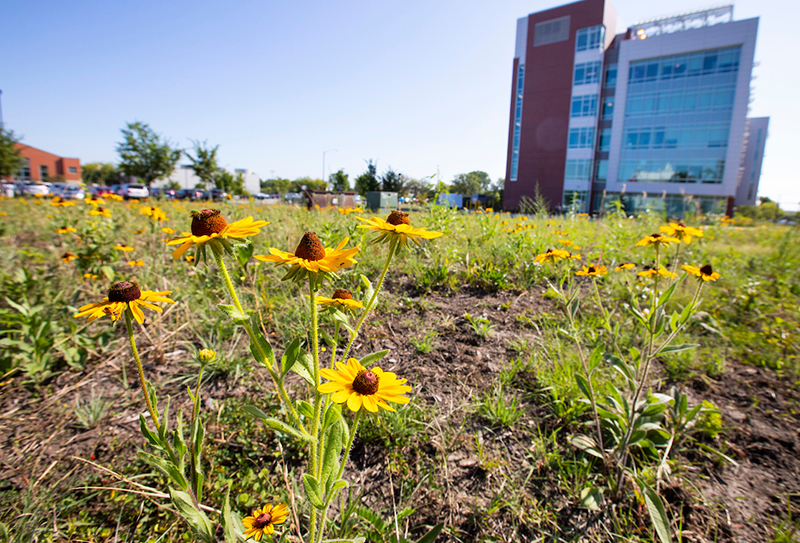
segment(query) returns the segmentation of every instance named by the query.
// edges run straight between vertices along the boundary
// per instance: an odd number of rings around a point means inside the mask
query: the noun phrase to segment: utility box
[[[460,209],[464,207],[463,200],[463,195],[459,194],[441,193],[443,194],[439,194],[439,199],[437,203],[439,205],[445,205],[452,208]]]
[[[370,191],[372,192],[367,192],[366,201],[367,208],[372,211],[378,211],[382,209],[397,209],[398,205],[398,192]]]

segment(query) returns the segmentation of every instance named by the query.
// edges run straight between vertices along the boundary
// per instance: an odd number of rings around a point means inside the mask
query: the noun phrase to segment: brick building
[[[44,181],[60,175],[64,181],[70,183],[79,183],[82,178],[80,159],[61,157],[18,142],[15,147],[20,150],[20,154],[23,160],[23,165],[13,179],[24,181]]]

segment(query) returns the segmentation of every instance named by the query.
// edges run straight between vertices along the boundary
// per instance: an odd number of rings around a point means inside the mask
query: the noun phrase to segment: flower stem
[[[359,331],[365,320],[367,315],[372,308],[382,287],[384,281],[392,259],[397,250],[397,240],[391,239],[389,246],[389,251],[377,285],[368,303],[364,308],[354,330],[339,362],[345,362]]]
[[[160,424],[158,416],[151,402],[148,392],[142,364],[135,341],[135,337],[133,331],[131,311],[127,304],[124,312],[127,332],[129,339],[131,351],[137,366],[141,388],[149,412],[156,429],[160,431]]]

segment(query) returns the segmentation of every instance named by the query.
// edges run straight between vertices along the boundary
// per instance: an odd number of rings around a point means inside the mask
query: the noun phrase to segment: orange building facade
[[[29,181],[44,181],[60,175],[64,181],[76,183],[80,182],[82,178],[80,159],[61,157],[18,142],[15,146],[19,151],[24,162],[18,173],[14,176],[16,180]]]

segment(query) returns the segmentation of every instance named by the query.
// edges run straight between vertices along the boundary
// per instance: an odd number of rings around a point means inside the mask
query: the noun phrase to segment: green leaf
[[[296,338],[288,345],[281,359],[281,371],[280,376],[284,377],[289,370],[293,367],[296,362],[300,352],[301,338]]]
[[[417,543],[433,543],[439,535],[443,529],[444,525],[442,522],[436,525],[418,540]]]
[[[644,498],[654,528],[658,536],[662,543],[671,543],[670,528],[669,523],[663,503],[657,493],[641,479],[636,479]]]
[[[196,508],[190,495],[186,492],[180,491],[170,488],[170,494],[172,502],[180,514],[187,522],[195,533],[204,541],[211,543],[217,543],[214,536],[215,530],[215,526],[204,513]]]
[[[273,350],[269,342],[264,338],[263,334],[259,331],[257,323],[250,323],[254,331],[255,341],[251,338],[250,345],[251,352],[256,360],[263,366],[271,370],[272,371],[275,366],[275,358]]]
[[[332,425],[338,422],[341,418],[341,405],[339,404],[331,403],[325,413],[323,423],[323,429],[327,429]]]
[[[231,305],[222,304],[218,304],[217,307],[220,311],[231,319],[235,324],[240,325],[246,324],[249,320],[249,317],[245,314],[239,311],[235,306]]]
[[[340,464],[339,459],[343,445],[343,437],[340,425],[336,424],[327,429],[324,446],[322,465],[321,481],[329,490],[334,478],[340,469]]]
[[[590,486],[589,487],[583,488],[580,495],[581,505],[585,508],[590,510],[599,511],[602,500],[602,493],[600,489]]]
[[[188,490],[189,485],[183,473],[173,464],[169,461],[151,454],[140,451],[139,454],[142,459],[163,472],[168,477],[178,486],[183,490]]]
[[[593,401],[593,397],[590,391],[589,383],[586,377],[581,374],[577,373],[575,375],[576,382],[579,388],[584,395],[591,401]]]
[[[594,440],[588,436],[584,435],[575,435],[568,439],[571,444],[582,451],[602,459],[603,455],[599,450],[598,446]]]
[[[314,386],[313,369],[313,358],[309,353],[305,352],[306,353],[301,353],[297,360],[291,369],[306,381],[310,385]]]
[[[677,345],[668,345],[661,349],[658,353],[660,355],[673,353],[683,351],[690,350],[699,347],[699,344],[681,344]]]
[[[665,291],[659,297],[657,302],[657,306],[662,306],[668,302],[671,298],[679,282],[680,281],[676,281]]]
[[[319,483],[314,477],[307,473],[304,473],[302,478],[305,491],[310,503],[317,509],[324,509],[325,505],[323,501],[323,498]]]
[[[297,429],[277,419],[270,417],[258,408],[251,405],[246,405],[243,409],[250,414],[263,420],[265,424],[275,430],[295,437],[301,439],[312,442],[316,442],[316,439],[305,432]]]
[[[157,448],[161,448],[162,446],[156,434],[150,430],[147,426],[144,416],[141,413],[139,418],[140,426],[140,430],[142,434],[152,446]]]
[[[359,361],[362,366],[367,367],[372,364],[384,358],[389,352],[389,350],[385,350],[373,353],[372,353],[365,356]]]
[[[231,510],[229,496],[230,498],[230,486],[226,492],[223,506],[222,521],[225,540],[225,543],[238,543],[237,535],[242,534],[244,528],[239,515]]]
[[[308,401],[302,400],[298,400],[296,404],[297,409],[299,413],[309,419],[313,418],[313,407]]]
[[[673,313],[670,318],[670,328],[673,332],[677,331],[680,324],[680,316],[677,312],[673,312]]]

